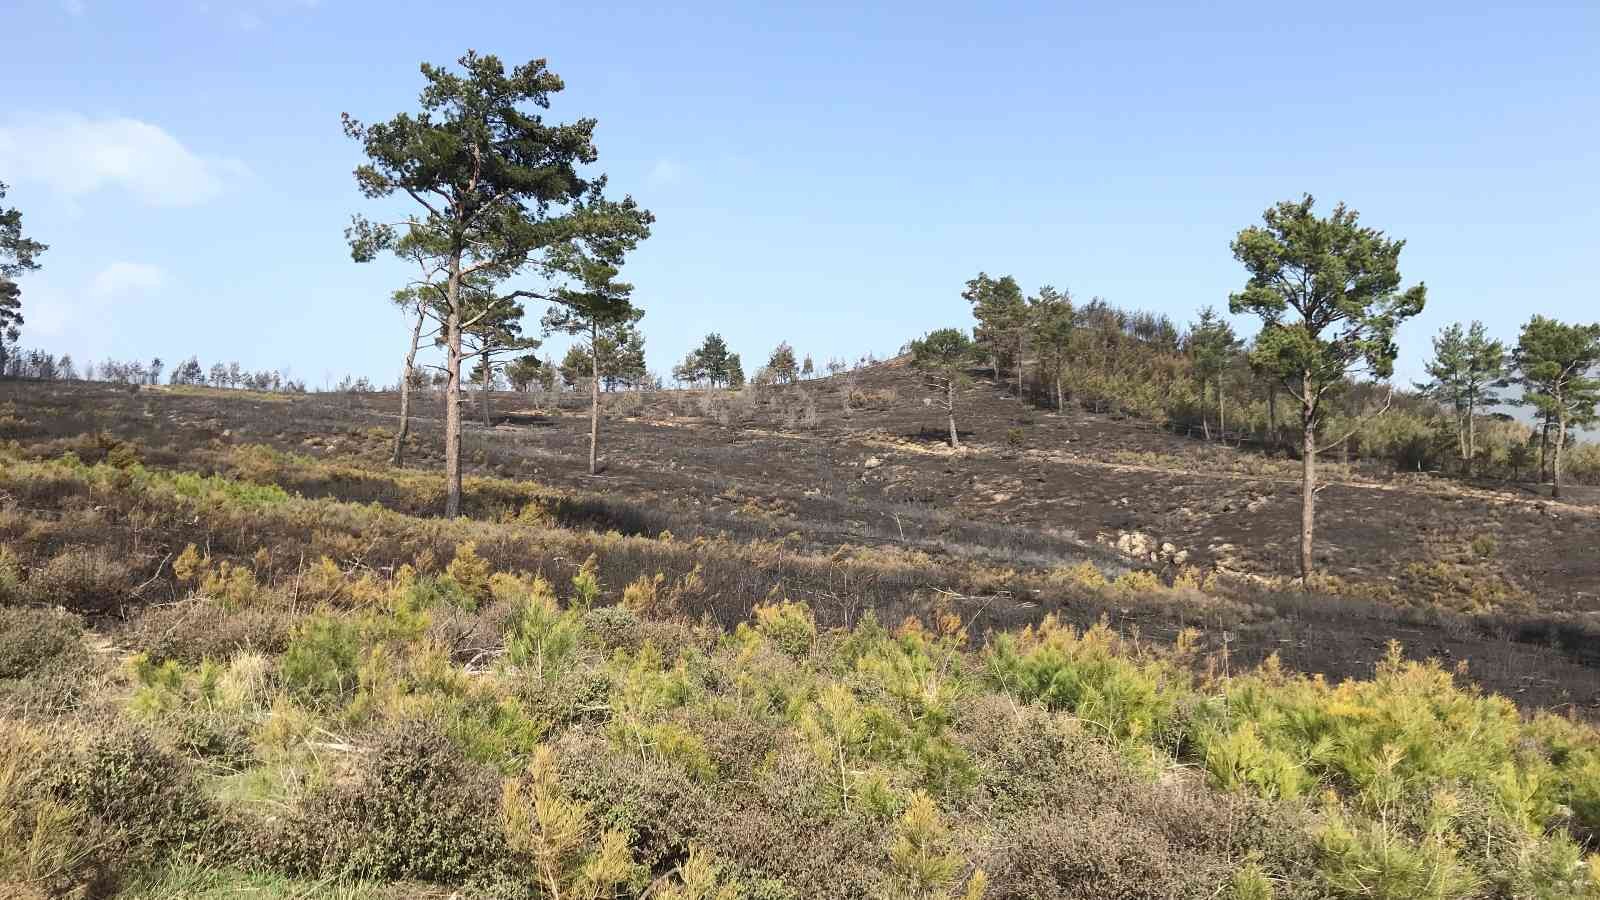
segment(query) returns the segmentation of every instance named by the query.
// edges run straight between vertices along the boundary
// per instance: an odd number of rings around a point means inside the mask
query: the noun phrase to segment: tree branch
[[[426,200],[421,197],[415,190],[409,187],[403,189],[417,202],[426,208],[432,215],[436,216],[440,215],[436,208]]]
[[[1316,453],[1320,454],[1328,451],[1338,446],[1357,432],[1368,422],[1385,413],[1390,407],[1394,393],[1394,387],[1390,385],[1383,406],[1375,412],[1359,419],[1353,427],[1338,439],[1322,447],[1316,448]]]

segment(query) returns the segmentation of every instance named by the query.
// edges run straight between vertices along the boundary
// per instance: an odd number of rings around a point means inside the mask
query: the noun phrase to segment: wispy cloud
[[[93,119],[70,112],[20,119],[0,127],[0,168],[17,181],[36,179],[71,199],[114,186],[123,188],[151,206],[189,206],[213,199],[248,171],[238,160],[200,156],[183,145],[177,138],[154,124],[127,117]]]
[[[167,270],[155,264],[132,261],[116,261],[105,266],[75,287],[63,284],[58,274],[48,271],[29,277],[22,287],[27,315],[27,331],[30,337],[56,341],[63,338],[84,342],[100,344],[117,331],[116,321],[122,304],[148,297],[164,289],[171,281]]]
[[[646,179],[651,186],[660,187],[669,186],[680,182],[685,174],[685,168],[679,163],[671,159],[663,158],[656,161],[648,173]]]
[[[253,32],[267,25],[269,21],[281,16],[318,9],[322,0],[218,0],[218,2],[199,2],[193,5],[196,11],[227,27],[244,32]]]
[[[61,6],[65,12],[74,17],[82,17],[86,11],[85,3],[81,0],[61,0]]]
[[[166,284],[168,275],[163,268],[153,264],[124,261],[116,261],[98,272],[89,283],[88,294],[95,299],[114,299],[154,292]]]

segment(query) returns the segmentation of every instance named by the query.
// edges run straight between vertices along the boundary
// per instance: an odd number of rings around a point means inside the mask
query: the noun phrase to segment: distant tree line
[[[687,354],[683,361],[672,368],[671,375],[676,384],[696,388],[743,388],[747,382],[760,386],[775,386],[792,385],[819,374],[813,358],[808,354],[798,359],[794,348],[786,341],[780,342],[769,354],[766,362],[747,378],[740,354],[729,350],[727,343],[720,334],[713,332],[706,335],[699,347]],[[837,374],[849,368],[844,362],[836,359],[828,363],[828,374]]]
[[[1567,458],[1578,430],[1600,420],[1600,327],[1532,316],[1511,348],[1489,337],[1482,323],[1448,326],[1435,340],[1426,382],[1406,391],[1388,385],[1397,355],[1395,329],[1423,310],[1425,286],[1402,288],[1397,259],[1405,243],[1359,224],[1356,212],[1338,204],[1324,217],[1308,196],[1269,207],[1259,225],[1240,230],[1231,248],[1248,275],[1244,288],[1229,297],[1229,312],[1259,318],[1261,325],[1253,339],[1241,340],[1228,320],[1208,306],[1184,329],[1162,314],[1118,309],[1099,297],[1079,304],[1068,292],[1046,285],[1029,297],[1014,278],[979,272],[961,291],[973,309],[975,328],[934,330],[905,348],[931,388],[929,400],[947,414],[951,446],[959,446],[957,390],[980,369],[1022,399],[1063,411],[1069,403],[1161,421],[1209,440],[1256,444],[1300,458],[1303,472],[1300,565],[1303,576],[1312,574],[1317,459],[1336,450],[1343,458],[1384,459],[1399,468],[1518,478],[1527,473],[1549,482],[1556,498],[1573,468]],[[1585,443],[1577,477],[1600,482],[1600,451]],[[1533,428],[1491,409],[1516,404],[1533,410]]]
[[[80,366],[70,354],[54,355],[43,350],[13,350],[6,360],[0,374],[8,378],[68,381],[79,380],[150,386],[162,384],[162,375],[167,374],[166,385],[195,386],[268,392],[307,393],[305,381],[284,376],[279,370],[247,371],[238,362],[216,363],[206,368],[193,356],[168,370],[162,358],[154,357],[148,361],[107,359],[99,362],[87,362]],[[368,379],[347,376],[333,389],[341,391],[376,390]]]
[[[1069,405],[1156,420],[1211,440],[1257,445],[1298,456],[1303,452],[1299,405],[1279,378],[1271,376],[1272,349],[1260,337],[1240,339],[1231,323],[1212,306],[1200,309],[1195,320],[1181,328],[1166,315],[1118,308],[1099,298],[1078,305],[1070,295],[1046,286],[1031,298],[1017,290],[1009,312],[1027,323],[1019,343],[1016,331],[990,323],[972,330],[969,370],[980,368],[1030,401],[1059,410]],[[1533,317],[1512,345],[1489,337],[1481,322],[1448,325],[1436,338],[1425,381],[1407,389],[1356,377],[1337,377],[1327,385],[1318,411],[1342,458],[1382,461],[1401,469],[1517,480],[1526,475],[1553,482],[1557,444],[1561,445],[1563,479],[1600,480],[1589,446],[1577,471],[1568,467],[1567,457],[1583,428],[1594,425],[1594,370],[1594,327]],[[967,285],[999,284],[1013,280],[981,275]],[[1501,409],[1525,408],[1532,426]],[[1020,370],[1015,361],[1019,345],[1027,360]],[[974,310],[992,317],[993,306]]]

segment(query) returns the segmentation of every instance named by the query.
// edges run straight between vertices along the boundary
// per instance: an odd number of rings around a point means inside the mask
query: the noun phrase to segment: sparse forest
[[[888,359],[814,356],[805,339],[752,346],[735,330],[711,331],[663,376],[645,356],[651,325],[680,312],[626,266],[663,222],[601,172],[597,127],[542,58],[511,64],[470,50],[453,65],[423,64],[415,105],[343,115],[363,204],[343,236],[354,262],[401,265],[406,275],[368,299],[392,375],[313,378],[197,355],[97,361],[24,346],[25,286],[49,249],[0,205],[0,897],[273,897],[711,900],[1073,898],[1550,900],[1600,897],[1600,444],[1600,325],[1532,315],[1514,336],[1466,321],[1439,330],[1421,384],[1393,385],[1401,335],[1452,299],[1427,290],[1404,240],[1307,195],[1274,203],[1231,240],[1237,289],[1195,302],[1189,322],[986,271],[948,288],[972,320],[934,323]]]

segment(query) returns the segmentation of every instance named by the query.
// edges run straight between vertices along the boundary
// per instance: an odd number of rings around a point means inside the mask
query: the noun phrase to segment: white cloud
[[[89,295],[100,300],[127,296],[133,294],[147,294],[164,286],[167,281],[167,272],[159,266],[146,263],[119,261],[109,265],[94,276],[88,287]]]
[[[75,316],[74,304],[57,290],[46,275],[31,276],[21,284],[25,325],[23,344],[37,337],[56,338],[64,337]]]
[[[65,12],[74,17],[80,17],[84,15],[86,10],[85,3],[81,0],[62,0],[61,5]]]
[[[26,320],[25,339],[45,339],[53,344],[66,337],[80,344],[87,343],[100,345],[117,332],[115,321],[119,312],[119,302],[148,296],[167,286],[170,281],[169,273],[159,265],[130,261],[115,261],[75,287],[63,283],[50,271],[30,275],[23,282],[23,303]],[[63,349],[74,350],[78,348],[62,345]]]
[[[675,184],[682,180],[685,173],[684,166],[670,159],[663,158],[656,162],[647,175],[647,181],[650,185],[659,187]]]
[[[321,5],[321,0],[219,0],[219,2],[198,2],[191,4],[197,12],[226,27],[246,33],[257,31],[279,17],[317,10]]]
[[[162,128],[136,119],[121,117],[93,119],[77,114],[66,113],[14,120],[0,128],[0,167],[17,181],[35,178],[71,198],[118,185],[152,206],[189,206],[213,199],[247,171],[241,161],[198,156]]]

